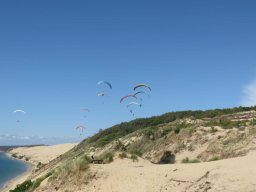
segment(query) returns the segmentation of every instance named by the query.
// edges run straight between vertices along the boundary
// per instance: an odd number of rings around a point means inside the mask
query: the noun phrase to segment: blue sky
[[[80,140],[96,132],[101,128],[106,128],[117,123],[133,119],[124,105],[118,104],[121,96],[131,93],[133,86],[137,83],[147,83],[151,85],[152,91],[150,97],[143,99],[143,106],[141,110],[136,110],[136,117],[147,117],[177,110],[221,108],[256,104],[256,51],[256,2],[238,0],[214,1],[153,1],[149,0],[111,1],[63,1],[46,1],[0,1],[0,8],[0,86],[1,90],[0,99],[1,103],[0,114],[0,144],[12,144],[43,142],[48,143],[51,138],[55,143]],[[113,89],[103,104],[96,94],[106,88],[97,85],[98,80],[106,80],[112,83]],[[81,139],[75,128],[79,124],[86,125],[86,130]],[[11,112],[16,109],[24,109],[28,114],[19,117]],[[92,110],[85,117],[80,109],[85,107]],[[20,118],[20,124],[15,121]]]

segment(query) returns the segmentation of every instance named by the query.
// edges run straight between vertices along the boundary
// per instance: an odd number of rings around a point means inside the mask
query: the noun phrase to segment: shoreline
[[[4,183],[4,185],[0,190],[2,192],[9,192],[9,190],[14,189],[17,185],[22,183],[28,179],[36,168],[38,164],[39,163],[46,164],[50,162],[52,160],[63,154],[78,144],[76,143],[67,143],[65,144],[61,144],[49,146],[45,146],[25,147],[15,148],[11,150],[4,152],[9,158],[21,161],[27,165],[27,171],[26,171],[20,175]],[[18,158],[18,156],[22,156],[23,158],[21,159],[13,157],[12,154],[16,154]],[[24,160],[26,159],[30,159],[28,161]]]
[[[15,158],[10,154],[12,153],[6,152],[2,152],[5,153],[9,158],[14,159],[20,161],[23,163],[25,163],[28,167],[26,171],[20,175],[19,175],[12,179],[6,182],[0,189],[1,192],[9,192],[9,190],[13,189],[19,184],[23,183],[32,173],[35,167],[36,166],[31,163],[20,159]]]

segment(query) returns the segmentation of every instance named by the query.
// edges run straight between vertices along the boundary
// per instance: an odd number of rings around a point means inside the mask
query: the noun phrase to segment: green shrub
[[[143,153],[141,150],[133,150],[132,149],[131,154],[134,154],[140,157],[142,157]]]
[[[134,154],[131,154],[130,158],[134,161],[132,162],[138,161],[138,156]]]
[[[28,192],[32,192],[37,188],[39,187],[41,183],[45,178],[46,177],[41,177],[37,179],[33,182],[32,186],[28,189]]]
[[[190,163],[200,163],[200,160],[196,159],[193,159],[188,162]]]
[[[43,164],[40,162],[39,162],[36,167],[39,168],[41,168]]]
[[[53,171],[47,174],[52,177],[50,177],[49,180],[52,181],[57,180],[55,179],[62,178],[60,179],[66,178],[70,175],[76,175],[83,171],[85,171],[89,169],[89,167],[90,161],[89,163],[90,158],[88,156],[84,155],[81,156],[73,160],[68,161],[64,164],[63,165],[58,167]]]
[[[113,159],[114,155],[112,152],[109,152],[105,154],[100,158],[106,163],[110,163],[114,161],[114,157]]]
[[[176,127],[174,130],[175,135],[176,134],[179,134],[180,130],[180,127]]]
[[[210,159],[208,160],[211,161],[216,161],[222,159],[220,157],[216,156],[215,156]]]
[[[79,171],[83,171],[88,169],[89,168],[89,164],[88,157],[85,155],[82,156],[76,159],[74,163],[75,163],[75,165],[78,170]]]
[[[187,156],[186,158],[182,159],[182,163],[200,163],[200,161],[201,160],[195,159],[190,160]]]
[[[119,155],[119,159],[120,157],[122,159],[127,158],[127,154],[123,152],[124,153],[120,153]]]
[[[173,127],[167,127],[169,128],[165,128],[162,133],[162,136],[166,136],[167,135],[171,132],[173,131]]]
[[[224,118],[220,118],[222,119],[213,120],[206,123],[205,126],[209,126],[213,127],[215,126],[219,126],[225,129],[238,128],[242,126],[245,126],[246,124],[246,122],[240,121],[232,121]]]
[[[251,126],[256,125],[256,119],[254,119],[250,121],[250,125],[253,125]]]
[[[21,155],[17,157],[20,159],[24,159],[22,158],[25,156]]]
[[[183,159],[182,158],[182,163],[188,163],[189,162],[189,158],[187,157]]]
[[[67,161],[69,162],[65,163],[61,170],[61,172],[65,175],[69,175],[71,172],[73,168],[73,161]]]
[[[9,191],[12,192],[26,192],[33,184],[34,183],[30,180],[28,180],[26,181],[21,184],[17,185],[15,189]]]

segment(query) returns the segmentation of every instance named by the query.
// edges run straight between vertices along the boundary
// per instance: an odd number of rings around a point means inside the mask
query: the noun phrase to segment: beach
[[[14,189],[17,185],[22,183],[27,180],[40,161],[42,163],[47,163],[62,154],[66,152],[72,148],[77,144],[75,143],[69,143],[67,144],[63,144],[48,146],[27,147],[23,147],[17,148],[11,150],[6,154],[11,158],[13,158],[13,154],[18,157],[22,156],[24,157],[18,160],[20,160],[27,164],[29,168],[26,172],[21,175],[20,175],[6,183],[1,191],[4,192],[9,192],[9,190]]]

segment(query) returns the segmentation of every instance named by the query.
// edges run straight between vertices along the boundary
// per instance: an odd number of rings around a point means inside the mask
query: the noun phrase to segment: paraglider
[[[127,95],[123,97],[120,99],[120,103],[121,103],[126,99],[132,97],[136,99],[137,99],[136,95],[135,97],[134,94],[129,94],[131,95]]]
[[[142,91],[139,91],[135,93],[134,96],[137,96],[139,94],[144,94],[148,96],[149,96],[146,92]]]
[[[12,112],[15,114],[21,114],[25,115],[27,113],[25,111],[20,109],[17,109]],[[18,119],[15,121],[18,123],[21,121]]]
[[[141,108],[142,106],[143,105],[137,102],[131,102],[125,107],[130,108],[132,108],[133,106],[137,106]],[[135,115],[135,114],[133,110],[134,109],[130,109],[129,111],[134,117]]]
[[[132,107],[134,106],[139,106],[141,109],[142,105],[143,104],[136,102],[137,101],[141,101],[142,103],[143,99],[141,97],[142,95],[146,95],[149,96],[148,91],[151,91],[151,87],[149,85],[140,83],[133,87],[133,89],[135,92],[136,93],[125,96],[120,99],[120,103],[121,103],[125,100],[129,98],[133,98],[138,99],[135,101],[135,100],[134,100],[126,105],[127,110],[129,107],[129,111],[134,117],[135,115],[134,111],[135,109],[138,110],[135,108]],[[144,89],[139,89],[142,88]]]
[[[141,94],[142,95],[143,94],[148,96],[149,98],[149,94],[144,91],[139,91],[134,94],[134,96],[138,97],[136,96]],[[140,101],[144,101],[142,100],[144,99],[140,98],[139,97]]]
[[[112,87],[111,83],[110,83],[106,81],[100,81],[99,80],[98,85],[104,84],[107,85],[111,90],[112,88]]]
[[[135,116],[135,113],[134,115],[133,110],[128,111],[134,116]]]
[[[100,97],[109,96],[105,93],[99,93],[97,94],[99,98]]]
[[[142,107],[142,104],[140,104],[136,102],[131,102],[127,105],[127,109],[128,108],[133,105],[138,105],[136,106]]]
[[[91,109],[86,108],[82,108],[81,111],[86,112],[88,112],[89,114],[90,110]],[[84,117],[86,118],[86,114]]]
[[[86,108],[82,108],[81,111],[85,111],[90,112],[90,109]]]
[[[101,90],[101,93],[98,93],[98,97],[103,97],[108,96],[108,91],[109,89],[112,90],[112,84],[110,82],[106,81],[100,81],[96,84],[100,85],[104,84],[104,86],[105,84],[108,90],[105,89]],[[104,101],[103,100],[102,104],[106,103]],[[104,99],[105,101],[105,98]]]
[[[102,100],[102,104],[104,104],[106,99],[108,95],[109,94],[103,93],[98,93],[98,95],[97,93],[98,97],[104,98]]]
[[[17,109],[18,110],[14,110],[13,113],[15,113],[19,112],[25,114],[27,113],[23,110]]]
[[[81,136],[83,132],[85,129],[86,128],[82,125],[80,125],[76,127],[77,128],[75,129],[80,131],[80,136]]]
[[[148,88],[151,92],[151,87],[149,85],[143,84],[139,84],[134,87],[134,91],[139,88],[141,87],[145,87]]]

